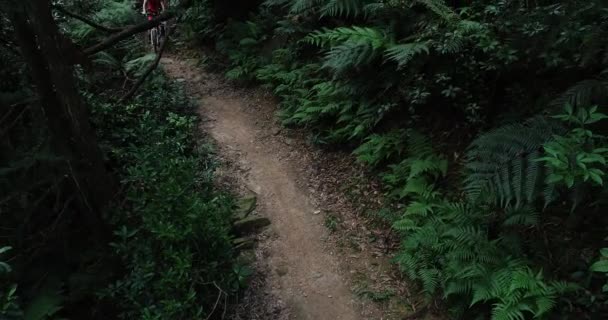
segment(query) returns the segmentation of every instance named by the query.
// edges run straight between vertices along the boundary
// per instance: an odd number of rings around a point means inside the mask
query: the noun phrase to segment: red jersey
[[[149,12],[156,13],[160,12],[162,8],[161,3],[162,0],[148,0],[146,4],[146,10]]]

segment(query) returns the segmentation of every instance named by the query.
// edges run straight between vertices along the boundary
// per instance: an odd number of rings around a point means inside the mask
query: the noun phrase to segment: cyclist
[[[167,4],[166,0],[143,0],[142,10],[142,14],[146,15],[148,20],[152,20],[156,16],[167,9]],[[163,22],[160,26],[160,34],[165,37],[166,29],[166,24]]]
[[[147,14],[148,18],[148,20],[152,20],[154,16],[155,16],[166,10],[166,1],[164,0],[143,0],[143,3],[142,14]]]

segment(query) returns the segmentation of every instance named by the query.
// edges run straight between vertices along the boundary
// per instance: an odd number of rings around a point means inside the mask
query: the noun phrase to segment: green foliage
[[[338,217],[332,214],[330,214],[325,217],[325,225],[331,232],[335,232],[338,228],[340,221]]]
[[[127,272],[100,294],[100,299],[113,301],[121,311],[119,318],[124,319],[142,318],[147,319],[186,319],[199,318],[207,315],[218,292],[214,282],[228,292],[234,288],[233,283],[238,280],[231,264],[233,254],[229,236],[232,201],[228,196],[215,192],[212,187],[212,164],[208,151],[202,148],[195,150],[193,133],[196,128],[196,121],[189,108],[189,103],[176,87],[161,78],[144,89],[152,95],[140,98],[131,105],[125,106],[102,104],[96,110],[96,121],[111,130],[103,132],[105,138],[112,142],[111,156],[126,164],[121,174],[130,210],[117,208],[113,223],[116,227],[111,245],[124,264]]]
[[[601,256],[599,260],[593,263],[590,267],[590,271],[604,274],[608,276],[608,248],[602,248],[600,252]],[[608,281],[603,285],[602,290],[604,293],[608,292]]]
[[[533,272],[524,260],[514,258],[522,255],[521,248],[508,245],[506,234],[502,234],[495,238],[491,236],[489,221],[485,218],[491,214],[487,208],[460,202],[451,202],[445,199],[432,183],[439,177],[445,175],[445,169],[438,165],[429,165],[429,156],[422,152],[423,158],[410,158],[408,168],[410,173],[405,182],[407,191],[401,195],[408,198],[409,204],[405,209],[401,218],[393,224],[393,228],[403,234],[403,242],[396,260],[402,270],[412,279],[419,280],[424,291],[429,295],[441,290],[446,298],[457,296],[465,299],[470,306],[483,302],[492,304],[492,320],[524,319],[526,315],[541,317],[553,309],[560,294],[574,290],[576,286],[570,284],[545,280],[542,272]],[[511,212],[505,224],[510,225],[534,223],[531,212]]]
[[[388,187],[390,191],[389,196],[395,199],[400,200],[412,195],[417,195],[421,196],[421,201],[413,201],[408,208],[417,213],[424,214],[433,207],[426,201],[435,198],[439,195],[435,192],[433,182],[438,179],[444,177],[447,173],[448,167],[448,163],[445,157],[436,154],[432,146],[431,140],[417,132],[413,131],[408,133],[407,146],[407,157],[397,164],[389,165],[389,171],[382,174],[382,179]]]
[[[429,53],[429,49],[427,45],[423,43],[407,43],[403,44],[399,44],[392,46],[386,50],[386,57],[390,60],[397,62],[398,66],[402,67],[406,65],[417,55],[423,53]]]
[[[603,185],[603,176],[605,175],[606,155],[608,149],[604,148],[596,147],[604,138],[598,135],[594,135],[592,131],[586,128],[590,125],[608,117],[601,113],[597,112],[597,107],[591,107],[589,110],[580,106],[575,114],[572,105],[567,103],[564,114],[553,116],[557,119],[575,126],[576,127],[562,136],[555,136],[553,141],[548,142],[544,144],[543,148],[546,155],[538,160],[543,162],[552,172],[547,178],[547,183],[554,184],[565,184],[568,188],[572,188],[576,184],[587,182],[590,178],[594,184]]]
[[[95,2],[99,7],[94,9],[91,16],[90,16],[92,20],[102,25],[110,27],[115,27],[129,25],[140,22],[142,18],[137,13],[132,6],[133,2],[129,0],[114,0],[112,1]],[[74,19],[70,19],[66,30],[70,36],[70,37],[80,42],[89,42],[95,37],[100,35],[100,31],[89,25]]]
[[[279,98],[282,123],[308,129],[314,142],[351,150],[359,161],[379,171],[388,199],[378,216],[387,220],[400,235],[403,242],[395,260],[406,275],[418,281],[428,295],[441,295],[458,311],[451,318],[527,319],[532,318],[603,318],[605,295],[578,274],[588,274],[589,250],[598,249],[608,221],[600,214],[605,208],[604,128],[598,123],[582,123],[604,118],[593,105],[603,106],[608,95],[605,68],[607,53],[604,34],[608,29],[608,16],[604,1],[536,1],[465,1],[417,0],[413,1],[321,0],[268,0],[244,22],[227,21],[217,43],[231,62],[231,77],[259,81]],[[550,118],[566,105],[572,106],[572,112]],[[432,139],[415,132],[427,132]],[[585,288],[581,291],[570,281]]]
[[[75,65],[76,95],[55,97],[54,91],[38,98],[39,78],[44,82],[47,76],[38,74],[24,63],[29,57],[14,44],[19,42],[9,19],[15,7],[2,12],[0,58],[0,72],[2,80],[0,120],[0,209],[2,213],[0,261],[0,318],[9,320],[76,319],[190,319],[210,317],[218,295],[222,297],[217,307],[224,308],[229,297],[244,286],[249,273],[246,266],[236,264],[230,233],[232,197],[216,190],[212,184],[214,163],[210,146],[196,143],[196,118],[185,93],[158,71],[152,73],[131,104],[116,103],[154,57],[143,49],[143,37],[129,37],[114,47],[90,57],[92,64]],[[72,162],[63,149],[79,150],[72,143],[75,139],[48,128],[48,116],[40,107],[49,103],[60,109],[70,98],[80,100],[78,93],[84,98],[87,117],[69,122],[84,126],[89,119],[97,137],[84,137],[92,150],[100,146],[104,151],[99,160],[116,181],[112,202],[105,208],[91,207],[74,171],[85,165],[78,159]],[[52,2],[106,26],[122,28],[145,21],[130,1],[67,1]],[[90,27],[53,9],[53,16],[59,27],[61,45],[74,41],[76,46],[85,48],[108,37],[107,33]],[[46,65],[47,52],[34,52]],[[66,61],[73,58],[73,50],[66,47]],[[78,102],[70,110],[81,107]]]
[[[405,132],[399,131],[393,131],[386,134],[374,134],[367,137],[364,142],[358,148],[353,151],[353,154],[357,156],[358,161],[374,167],[393,158],[400,156],[403,151],[406,140]]]
[[[0,284],[2,285],[2,289],[0,292],[0,316],[9,319],[16,319],[23,316],[23,313],[19,304],[18,297],[16,293],[17,289],[17,285],[11,282],[9,276],[12,270],[11,266],[6,261],[0,261]],[[6,246],[0,248],[0,255],[6,255],[4,254],[13,248]]]
[[[476,201],[482,197],[490,200],[504,207],[511,205],[518,207],[527,204],[534,204],[539,197],[543,198],[546,205],[554,200],[554,189],[552,184],[546,184],[545,179],[548,175],[548,170],[539,163],[542,156],[541,148],[557,134],[564,132],[562,127],[542,117],[534,117],[523,123],[511,124],[500,127],[482,135],[472,142],[467,153],[467,160],[466,167],[468,172],[465,181],[465,190],[470,200]]]

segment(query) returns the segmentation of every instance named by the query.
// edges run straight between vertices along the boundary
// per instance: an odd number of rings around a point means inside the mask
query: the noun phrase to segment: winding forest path
[[[271,97],[245,89],[236,88],[222,80],[220,76],[206,72],[198,66],[196,60],[186,60],[170,55],[162,60],[163,67],[169,75],[186,86],[187,93],[199,101],[199,112],[204,120],[202,130],[217,142],[219,155],[224,162],[232,163],[233,169],[224,167],[218,175],[233,181],[234,185],[243,185],[257,194],[257,206],[256,213],[269,218],[273,224],[261,237],[256,260],[264,260],[264,287],[255,289],[264,291],[264,302],[254,299],[248,304],[270,304],[273,310],[258,311],[253,305],[242,319],[350,320],[361,319],[386,319],[375,303],[358,297],[352,291],[352,275],[355,270],[345,270],[344,254],[340,254],[335,243],[327,240],[331,233],[324,225],[324,216],[319,207],[322,202],[312,194],[306,184],[311,155],[294,145],[300,142],[282,136],[280,125],[273,119],[276,105]],[[367,260],[359,256],[350,255],[355,264],[368,265]]]

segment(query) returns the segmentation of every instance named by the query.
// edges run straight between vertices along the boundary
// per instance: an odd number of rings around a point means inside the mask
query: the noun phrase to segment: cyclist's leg
[[[151,45],[154,46],[155,34],[151,31],[154,29],[150,29],[149,31],[148,29],[148,40]],[[148,21],[149,21],[153,20],[156,16],[157,14],[156,12],[148,11],[146,15]]]
[[[163,21],[159,26],[161,36],[163,36],[163,38],[166,34],[166,21]],[[161,11],[161,15],[163,12],[164,11]]]

